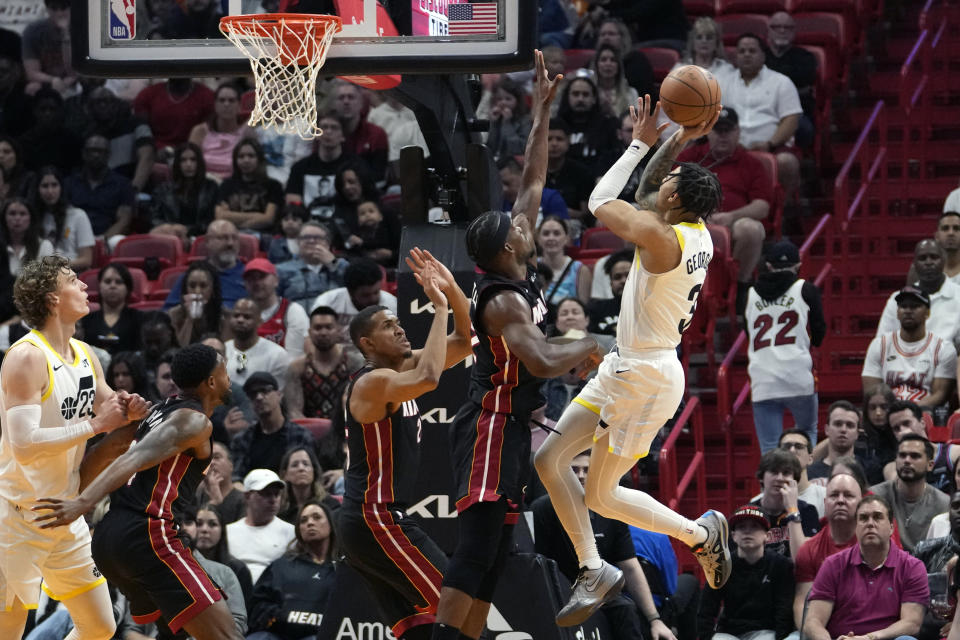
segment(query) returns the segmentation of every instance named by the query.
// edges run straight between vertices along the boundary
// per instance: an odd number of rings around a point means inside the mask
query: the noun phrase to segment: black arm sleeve
[[[809,307],[808,320],[808,324],[811,336],[811,344],[814,346],[820,346],[825,336],[826,330],[826,324],[823,311],[820,291],[811,281],[805,281],[802,287],[801,293],[802,297]]]

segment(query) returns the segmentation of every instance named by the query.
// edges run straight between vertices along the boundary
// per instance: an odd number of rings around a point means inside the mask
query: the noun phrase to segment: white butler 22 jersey
[[[41,398],[41,415],[39,428],[59,427],[92,419],[96,390],[95,369],[90,355],[82,343],[73,339],[69,340],[75,355],[73,363],[64,362],[48,343],[42,334],[34,330],[17,341],[11,348],[27,341],[41,350],[46,356],[49,383]],[[0,435],[0,496],[21,507],[29,507],[36,498],[43,497],[74,499],[79,493],[79,475],[77,471],[85,450],[85,443],[80,443],[60,452],[40,456],[23,465],[15,459],[6,429]],[[0,396],[0,415],[7,415]],[[6,372],[9,376],[17,372]]]
[[[713,256],[713,242],[705,224],[684,222],[672,226],[680,244],[682,255],[679,265],[670,271],[660,274],[651,274],[643,268],[638,251],[634,252],[634,260],[624,288],[617,332],[617,346],[623,350],[676,349],[681,340],[682,334],[690,324],[707,272],[707,268]]]

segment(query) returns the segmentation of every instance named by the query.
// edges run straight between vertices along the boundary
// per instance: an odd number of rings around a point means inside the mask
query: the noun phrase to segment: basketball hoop
[[[322,131],[317,124],[316,82],[334,35],[342,29],[342,21],[336,15],[290,14],[256,14],[224,16],[220,21],[220,31],[249,59],[256,83],[255,102],[248,124],[275,128],[278,133],[294,133],[307,140],[320,136]]]

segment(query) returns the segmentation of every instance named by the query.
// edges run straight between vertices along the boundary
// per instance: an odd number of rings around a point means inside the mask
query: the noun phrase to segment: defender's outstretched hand
[[[427,250],[415,247],[410,250],[410,256],[405,259],[408,265],[415,275],[422,272],[428,264],[433,267],[439,288],[446,294],[449,295],[452,288],[458,286],[454,277],[447,267],[438,260]]]
[[[536,80],[534,86],[533,106],[538,107],[543,107],[548,108],[553,101],[558,90],[560,81],[564,78],[563,74],[557,74],[552,80],[549,78],[542,51],[538,50],[534,52],[535,58]]]

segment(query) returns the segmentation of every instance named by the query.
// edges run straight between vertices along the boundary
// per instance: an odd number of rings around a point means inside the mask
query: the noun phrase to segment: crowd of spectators
[[[0,232],[9,260],[0,262],[0,349],[28,331],[10,302],[12,285],[22,262],[57,252],[97,289],[92,312],[76,328],[98,353],[111,386],[160,400],[178,392],[170,376],[171,349],[202,340],[227,358],[234,400],[214,413],[214,455],[199,494],[200,507],[182,526],[211,575],[228,591],[237,627],[257,640],[301,638],[315,631],[333,583],[337,547],[332,522],[344,484],[343,393],[361,358],[343,329],[369,303],[398,308],[386,282],[398,263],[401,220],[397,209],[399,149],[424,140],[413,113],[395,101],[338,79],[322,83],[319,125],[325,133],[312,143],[246,125],[250,79],[171,79],[149,83],[83,78],[70,67],[68,1],[44,0],[48,15],[19,34],[0,30]],[[594,520],[610,536],[604,552],[628,574],[627,593],[607,608],[617,638],[782,640],[797,630],[824,640],[852,632],[873,640],[946,635],[946,613],[924,610],[931,596],[925,575],[950,571],[960,548],[959,446],[929,442],[928,425],[942,425],[957,402],[955,386],[960,320],[960,189],[949,197],[933,238],[919,243],[906,287],[891,294],[863,366],[863,408],[842,400],[829,408],[824,441],[817,444],[816,397],[807,378],[770,378],[777,366],[751,368],[761,461],[756,473],[763,491],[730,518],[737,559],[727,588],[700,593],[694,578],[680,575],[667,538]],[[724,203],[708,222],[730,230],[740,312],[750,299],[761,309],[802,301],[750,339],[793,363],[825,332],[818,294],[799,278],[797,247],[765,245],[777,202],[795,217],[801,197],[800,167],[817,133],[816,58],[794,43],[797,25],[785,11],[770,16],[768,33],[741,33],[728,60],[720,25],[705,16],[688,23],[680,2],[541,0],[541,44],[550,73],[566,72],[549,126],[548,174],[536,234],[554,336],[590,333],[607,345],[614,341],[624,283],[634,257],[631,246],[594,261],[569,256],[593,221],[585,206],[594,184],[631,140],[628,107],[658,86],[644,47],[673,47],[682,64],[697,64],[718,76],[725,108],[713,131],[680,158],[707,165],[720,177]],[[500,172],[506,210],[520,189],[521,159],[531,125],[529,72],[484,77],[477,113],[491,123],[485,138]],[[174,236],[193,259],[170,278],[166,300],[143,300],[138,272],[109,257],[118,244],[134,233]],[[143,37],[218,37],[219,1],[138,2],[138,19]],[[537,548],[576,574],[547,498],[532,502]],[[584,381],[569,375],[547,382],[545,420],[556,419]],[[66,622],[62,610],[41,612],[36,638],[53,638]],[[166,637],[167,631],[125,621],[118,638]],[[594,52],[581,70],[567,63],[571,48]],[[775,184],[756,153],[773,154],[780,184]],[[631,202],[642,170],[638,169],[621,196]],[[806,342],[787,341],[792,327],[810,335]],[[784,409],[801,428],[782,431]],[[590,460],[582,455],[573,462],[581,476]]]

